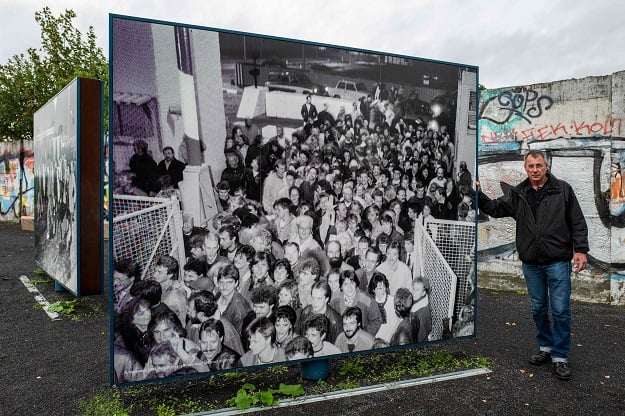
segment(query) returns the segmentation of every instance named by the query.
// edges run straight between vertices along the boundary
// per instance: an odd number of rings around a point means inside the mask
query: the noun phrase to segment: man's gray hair
[[[527,159],[527,158],[531,156],[531,157],[536,158],[541,157],[548,165],[549,163],[546,153],[544,151],[536,149],[532,149],[527,152],[524,157],[524,163]]]

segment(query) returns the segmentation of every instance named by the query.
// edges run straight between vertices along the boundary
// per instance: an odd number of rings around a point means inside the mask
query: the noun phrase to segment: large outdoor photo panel
[[[478,69],[473,66],[115,15],[111,15],[110,134],[111,221],[111,380],[116,384],[176,377],[416,345],[474,336],[476,314],[476,219],[473,180],[476,176],[476,120]]]
[[[102,83],[97,80],[76,78],[34,114],[35,193],[34,202],[35,230],[35,260],[37,265],[63,287],[77,296],[102,293],[102,189],[101,183],[102,169]]]

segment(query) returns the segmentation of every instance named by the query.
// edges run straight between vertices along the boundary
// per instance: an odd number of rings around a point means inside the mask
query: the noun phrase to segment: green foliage
[[[160,416],[176,416],[176,414],[175,409],[166,404],[159,404],[157,407],[157,415]]]
[[[238,390],[236,395],[227,401],[228,406],[236,406],[238,410],[248,409],[253,406],[274,406],[278,404],[280,400],[273,395],[279,395],[292,397],[296,397],[306,394],[301,384],[294,385],[280,384],[279,389],[256,390],[254,385],[246,383]]]
[[[365,370],[363,364],[356,357],[355,359],[343,362],[341,369],[339,371],[340,376],[346,376],[348,377],[361,375]]]
[[[33,270],[33,274],[39,276],[49,276],[40,268],[36,268],[38,269]]]
[[[33,139],[33,114],[55,95],[66,85],[76,77],[94,78],[105,82],[105,104],[107,101],[108,63],[101,48],[96,45],[96,35],[91,26],[85,36],[73,26],[76,13],[70,9],[55,17],[49,7],[44,7],[41,11],[35,12],[35,19],[41,30],[41,49],[29,48],[26,53],[15,55],[5,64],[0,65],[0,141],[26,139]],[[106,114],[107,106],[105,105],[105,123],[108,118]]]
[[[72,315],[75,311],[77,302],[78,302],[78,297],[77,299],[66,301],[59,301],[50,303],[48,307],[46,308],[48,312],[54,313],[58,313],[62,315],[68,316]]]
[[[130,416],[132,413],[132,407],[126,407],[121,398],[119,390],[114,388],[112,389],[107,389],[98,393],[92,397],[88,399],[80,401],[77,406],[81,416]]]

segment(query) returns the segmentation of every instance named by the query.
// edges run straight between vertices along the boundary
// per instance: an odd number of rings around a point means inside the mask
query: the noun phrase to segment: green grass
[[[193,379],[172,381],[168,383],[148,384],[133,386],[122,389],[113,388],[105,389],[79,406],[81,416],[93,415],[164,416],[194,413],[232,407],[245,408],[255,406],[272,406],[284,397],[296,397],[302,394],[314,395],[378,384],[446,373],[474,368],[492,367],[493,363],[490,358],[449,352],[437,347],[421,349],[407,349],[375,354],[354,356],[330,360],[330,376],[325,380],[313,381],[302,379],[299,366],[280,365],[263,369],[231,372]]]

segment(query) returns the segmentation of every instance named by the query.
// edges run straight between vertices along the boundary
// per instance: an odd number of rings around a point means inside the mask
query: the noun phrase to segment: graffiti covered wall
[[[24,164],[23,171],[20,165],[20,142],[0,142],[0,221],[15,221],[19,220],[20,214],[20,208],[22,208],[22,215],[27,216],[33,216],[33,200],[34,168],[33,145],[32,141],[25,141],[23,150],[24,152]],[[21,181],[22,204],[19,203],[20,197],[20,183]]]
[[[546,152],[554,175],[569,182],[574,188],[588,223],[590,248],[588,270],[573,276],[573,296],[580,299],[625,305],[625,70],[612,75],[482,91],[480,98],[479,127],[479,172],[482,188],[490,197],[499,197],[511,185],[515,185],[526,177],[523,167],[523,155],[530,149],[540,149]],[[479,269],[482,286],[523,288],[522,275],[514,244],[514,222],[510,219],[483,218],[479,230]]]

